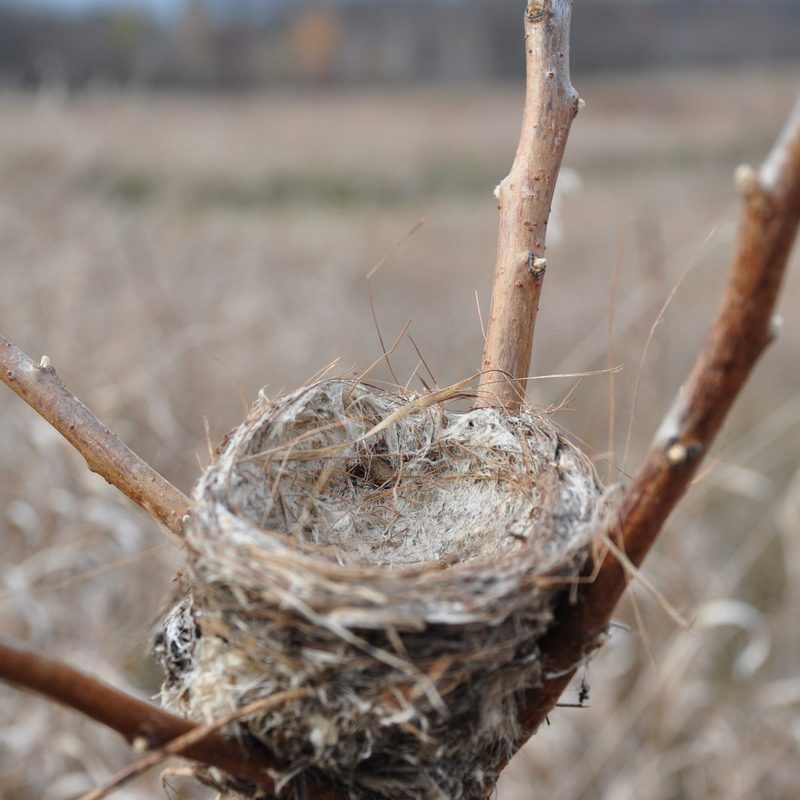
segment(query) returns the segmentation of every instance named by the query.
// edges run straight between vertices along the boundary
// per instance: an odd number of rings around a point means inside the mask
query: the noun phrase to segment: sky
[[[145,9],[159,16],[168,17],[173,15],[185,5],[190,0],[0,0],[0,9],[4,6],[23,6],[29,8],[55,9],[70,11],[81,11],[118,6],[124,6]],[[205,0],[206,5],[220,9],[233,4],[243,7],[247,6],[251,9],[264,8],[285,4],[288,0],[235,0],[235,3],[230,0]]]
[[[118,7],[135,8],[145,10],[158,18],[165,19],[173,18],[190,0],[0,0],[0,10],[4,7],[22,7],[26,9],[52,10],[70,12],[81,12]],[[270,11],[293,0],[202,0],[206,6],[218,12],[234,12],[241,14]]]
[[[107,7],[118,5],[148,9],[160,16],[168,16],[172,14],[183,5],[185,0],[39,0],[0,0],[0,6],[25,6],[29,8],[34,7],[46,9],[56,9],[70,11],[84,11],[102,7]]]

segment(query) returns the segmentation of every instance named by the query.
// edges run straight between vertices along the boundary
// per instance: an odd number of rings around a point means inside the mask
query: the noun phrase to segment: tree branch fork
[[[744,167],[736,173],[744,204],[727,286],[710,332],[672,408],[659,429],[644,460],[625,492],[610,536],[632,566],[640,565],[672,509],[686,490],[756,362],[777,331],[775,307],[800,218],[800,97],[780,139],[759,171]],[[499,186],[500,229],[492,304],[478,404],[499,406],[513,413],[522,401],[538,301],[545,270],[544,241],[552,196],[569,128],[578,108],[578,97],[569,80],[568,57],[569,0],[529,1],[525,19],[528,83],[520,144],[510,174]],[[10,342],[0,336],[0,378],[62,434],[86,460],[88,466],[138,504],[178,539],[191,501],[128,448],[65,387],[46,358],[37,364]],[[0,638],[0,679],[70,706],[114,730],[139,747],[162,748],[198,727],[51,659]],[[599,634],[603,632],[627,584],[626,568],[610,550],[594,566],[595,580],[581,584],[573,597],[566,598],[542,646],[548,678],[544,685],[523,697],[520,747],[542,722]],[[246,751],[212,724],[172,750],[273,791],[274,758],[256,743]],[[320,799],[340,796],[339,789],[321,780],[312,782],[308,796]],[[497,372],[511,377],[497,388]]]

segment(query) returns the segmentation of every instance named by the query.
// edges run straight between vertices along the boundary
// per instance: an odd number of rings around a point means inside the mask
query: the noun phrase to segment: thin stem
[[[158,748],[195,729],[196,725],[190,721],[175,716],[112,687],[63,663],[37,654],[0,636],[0,680],[31,691],[76,710],[122,735],[135,748]],[[262,786],[270,792],[273,788],[273,780],[265,770],[278,765],[261,746],[253,745],[249,754],[242,744],[215,731],[182,751],[185,757],[219,768]]]
[[[635,567],[640,565],[673,508],[682,497],[762,352],[775,336],[780,322],[773,314],[800,219],[800,96],[786,127],[760,171],[741,167],[736,176],[744,201],[737,242],[726,290],[704,345],[670,412],[662,423],[644,461],[626,491],[610,537]],[[521,744],[544,720],[577,668],[604,630],[626,586],[625,566],[610,552],[606,553],[593,582],[580,586],[576,603],[565,602],[555,616],[555,623],[542,642],[546,673],[550,675],[542,688],[529,692],[524,702]]]
[[[0,378],[17,394],[64,436],[71,445],[83,456],[90,470],[98,474],[145,510],[177,536],[182,536],[183,519],[190,511],[191,501],[131,450],[114,434],[94,416],[90,410],[66,388],[46,358],[38,365],[11,342],[0,335]]]
[[[569,76],[569,31],[572,0],[540,0],[529,2],[524,21],[527,77],[525,106],[519,145],[510,173],[496,189],[500,219],[492,300],[482,364],[482,377],[476,406],[500,406],[511,412],[519,410],[525,391],[524,377],[529,371],[535,322],[546,265],[544,256],[546,229],[557,177],[570,128],[580,102]]]
[[[102,800],[121,787],[145,772],[159,765],[172,756],[186,754],[191,747],[232,723],[256,712],[264,713],[278,708],[286,703],[308,696],[310,690],[297,688],[276,693],[268,697],[252,702],[205,725],[199,725],[149,753],[120,772],[105,784],[83,795],[79,800]]]
[[[227,738],[218,728],[254,709],[240,709],[223,719],[206,726],[200,726],[190,721],[173,715],[110,686],[96,678],[85,674],[62,662],[39,655],[19,643],[0,635],[0,681],[34,692],[77,711],[120,734],[137,750],[156,750],[151,755],[156,764],[165,755],[177,754],[209,766],[216,767],[235,777],[262,787],[271,798],[275,783],[269,771],[279,771],[282,766],[264,746],[255,740]],[[309,800],[344,800],[345,791],[317,772],[306,772],[301,776],[307,788]],[[304,694],[308,690],[298,689],[280,693],[256,703],[260,709],[288,702]]]

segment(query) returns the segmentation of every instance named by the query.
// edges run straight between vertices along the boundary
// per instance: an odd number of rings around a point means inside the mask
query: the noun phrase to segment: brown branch
[[[71,708],[118,732],[136,749],[160,747],[196,728],[192,722],[170,714],[148,703],[133,697],[75,669],[64,663],[41,656],[2,637],[0,641],[0,680],[35,692]],[[216,767],[263,786],[270,792],[273,788],[273,780],[264,770],[277,765],[265,752],[259,752],[257,758],[245,753],[241,744],[216,731],[185,750],[183,756]]]
[[[544,257],[546,228],[557,177],[570,128],[580,102],[569,76],[569,30],[572,0],[529,0],[524,22],[527,84],[521,136],[510,174],[500,183],[497,192],[500,219],[491,308],[484,350],[477,406],[500,406],[512,412],[518,410],[525,393],[524,379],[529,370],[535,321],[546,265]]]
[[[778,325],[774,312],[790,252],[800,223],[800,96],[781,137],[759,171],[741,167],[736,176],[744,201],[735,252],[724,296],[704,345],[682,389],[658,431],[642,465],[625,493],[612,536],[634,566],[640,565],[673,508],[685,492],[760,355],[775,336]],[[523,735],[520,744],[542,723],[599,634],[603,632],[627,584],[624,566],[611,553],[607,553],[593,582],[581,586],[576,604],[565,602],[542,645],[548,679],[543,687],[529,693],[523,702]]]
[[[94,789],[82,796],[79,800],[102,800],[116,790],[145,772],[158,766],[171,757],[186,754],[190,747],[209,737],[209,735],[236,721],[256,712],[269,712],[287,703],[309,695],[309,689],[298,688],[283,691],[250,703],[205,725],[199,725],[170,741],[165,745],[151,752],[122,770],[105,784]]]
[[[182,756],[222,770],[245,781],[259,785],[271,793],[274,789],[274,781],[267,771],[281,768],[273,756],[257,741],[244,742],[224,736],[218,729],[218,723],[203,727],[173,715],[112,687],[61,662],[41,656],[4,637],[0,637],[0,680],[26,690],[32,691],[75,710],[119,733],[136,749],[166,748],[171,753],[179,751]],[[305,776],[309,789],[309,796],[317,800],[342,800],[344,793],[314,772]],[[290,693],[273,696],[277,702],[288,702]],[[242,708],[232,716],[244,713]]]
[[[46,358],[38,365],[12,343],[0,335],[0,378],[17,394],[64,436],[71,445],[83,456],[90,470],[98,474],[145,510],[179,537],[182,533],[183,519],[190,511],[191,504],[189,499],[132,451],[91,413],[89,409],[66,388]]]

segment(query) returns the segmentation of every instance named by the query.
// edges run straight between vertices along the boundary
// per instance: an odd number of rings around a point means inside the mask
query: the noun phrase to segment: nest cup
[[[515,416],[493,408],[454,412],[443,402],[458,389],[416,397],[388,393],[351,380],[325,380],[270,402],[262,399],[246,421],[226,439],[195,489],[195,509],[187,531],[187,564],[180,578],[180,597],[164,621],[155,643],[166,673],[161,700],[167,709],[207,722],[255,700],[289,688],[308,688],[306,695],[269,712],[256,712],[237,724],[237,733],[261,740],[285,767],[276,777],[281,797],[302,798],[302,773],[313,768],[344,786],[352,798],[483,798],[490,791],[519,734],[517,705],[521,693],[542,683],[539,640],[552,619],[554,607],[585,564],[606,515],[607,498],[587,457],[561,437],[549,419],[526,410]],[[258,791],[209,770],[202,776],[224,789],[254,798]]]

